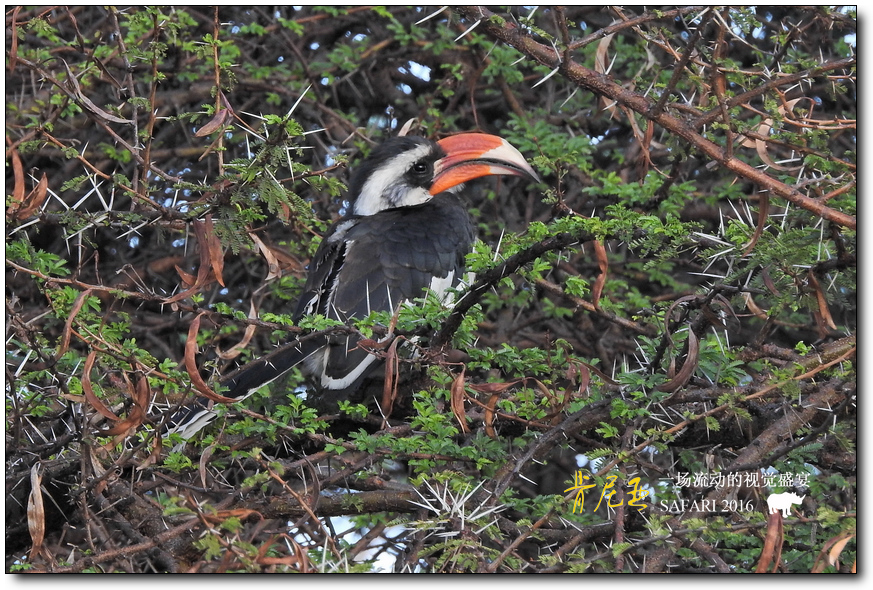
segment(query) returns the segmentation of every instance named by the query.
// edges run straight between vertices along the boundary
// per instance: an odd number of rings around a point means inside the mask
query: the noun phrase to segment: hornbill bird
[[[348,192],[352,212],[329,228],[309,266],[308,276],[294,316],[295,323],[305,315],[318,314],[346,324],[353,318],[364,318],[374,311],[396,312],[398,305],[426,294],[428,288],[439,296],[462,281],[466,256],[471,250],[475,237],[473,224],[459,196],[466,182],[488,175],[512,175],[540,179],[521,154],[501,137],[478,133],[467,133],[447,137],[436,142],[420,137],[394,137],[375,148],[353,173]],[[220,379],[224,396],[241,400],[300,364],[315,390],[307,394],[308,402],[323,410],[335,410],[339,401],[350,399],[367,376],[380,365],[378,357],[358,347],[358,334],[333,334],[296,340]],[[208,399],[200,399],[172,419],[173,429],[187,439],[213,418]]]

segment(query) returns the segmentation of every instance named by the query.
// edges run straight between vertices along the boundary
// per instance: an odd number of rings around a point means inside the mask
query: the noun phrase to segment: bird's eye
[[[412,171],[418,175],[423,175],[429,172],[430,166],[425,162],[416,162],[412,167]]]

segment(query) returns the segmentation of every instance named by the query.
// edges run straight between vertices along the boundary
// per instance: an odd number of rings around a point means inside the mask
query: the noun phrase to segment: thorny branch
[[[816,215],[850,229],[856,229],[855,217],[828,207],[771,176],[728,154],[725,149],[694,130],[696,126],[665,112],[656,112],[654,103],[646,97],[626,89],[609,78],[572,61],[562,62],[560,52],[536,41],[516,25],[503,20],[493,21],[494,13],[484,7],[468,6],[455,8],[462,16],[472,22],[482,22],[482,30],[510,45],[547,67],[560,69],[567,79],[583,88],[608,98],[650,120],[691,144],[707,156],[738,175]],[[822,72],[853,67],[856,62],[854,57],[821,65],[816,71]]]

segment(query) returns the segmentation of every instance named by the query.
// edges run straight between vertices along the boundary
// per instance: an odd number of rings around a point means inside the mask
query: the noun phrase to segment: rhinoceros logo
[[[799,496],[795,493],[783,492],[785,493],[773,494],[768,497],[767,502],[769,509],[769,513],[773,514],[780,510],[782,511],[782,515],[785,519],[790,516],[790,508],[792,504],[800,504],[805,496]]]

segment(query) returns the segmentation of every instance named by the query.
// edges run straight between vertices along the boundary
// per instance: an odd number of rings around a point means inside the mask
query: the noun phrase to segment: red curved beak
[[[528,177],[539,183],[541,180],[519,151],[502,138],[493,135],[477,133],[466,133],[447,137],[437,142],[447,155],[436,162],[434,181],[429,192],[434,195],[476,178],[492,175],[508,175]]]

